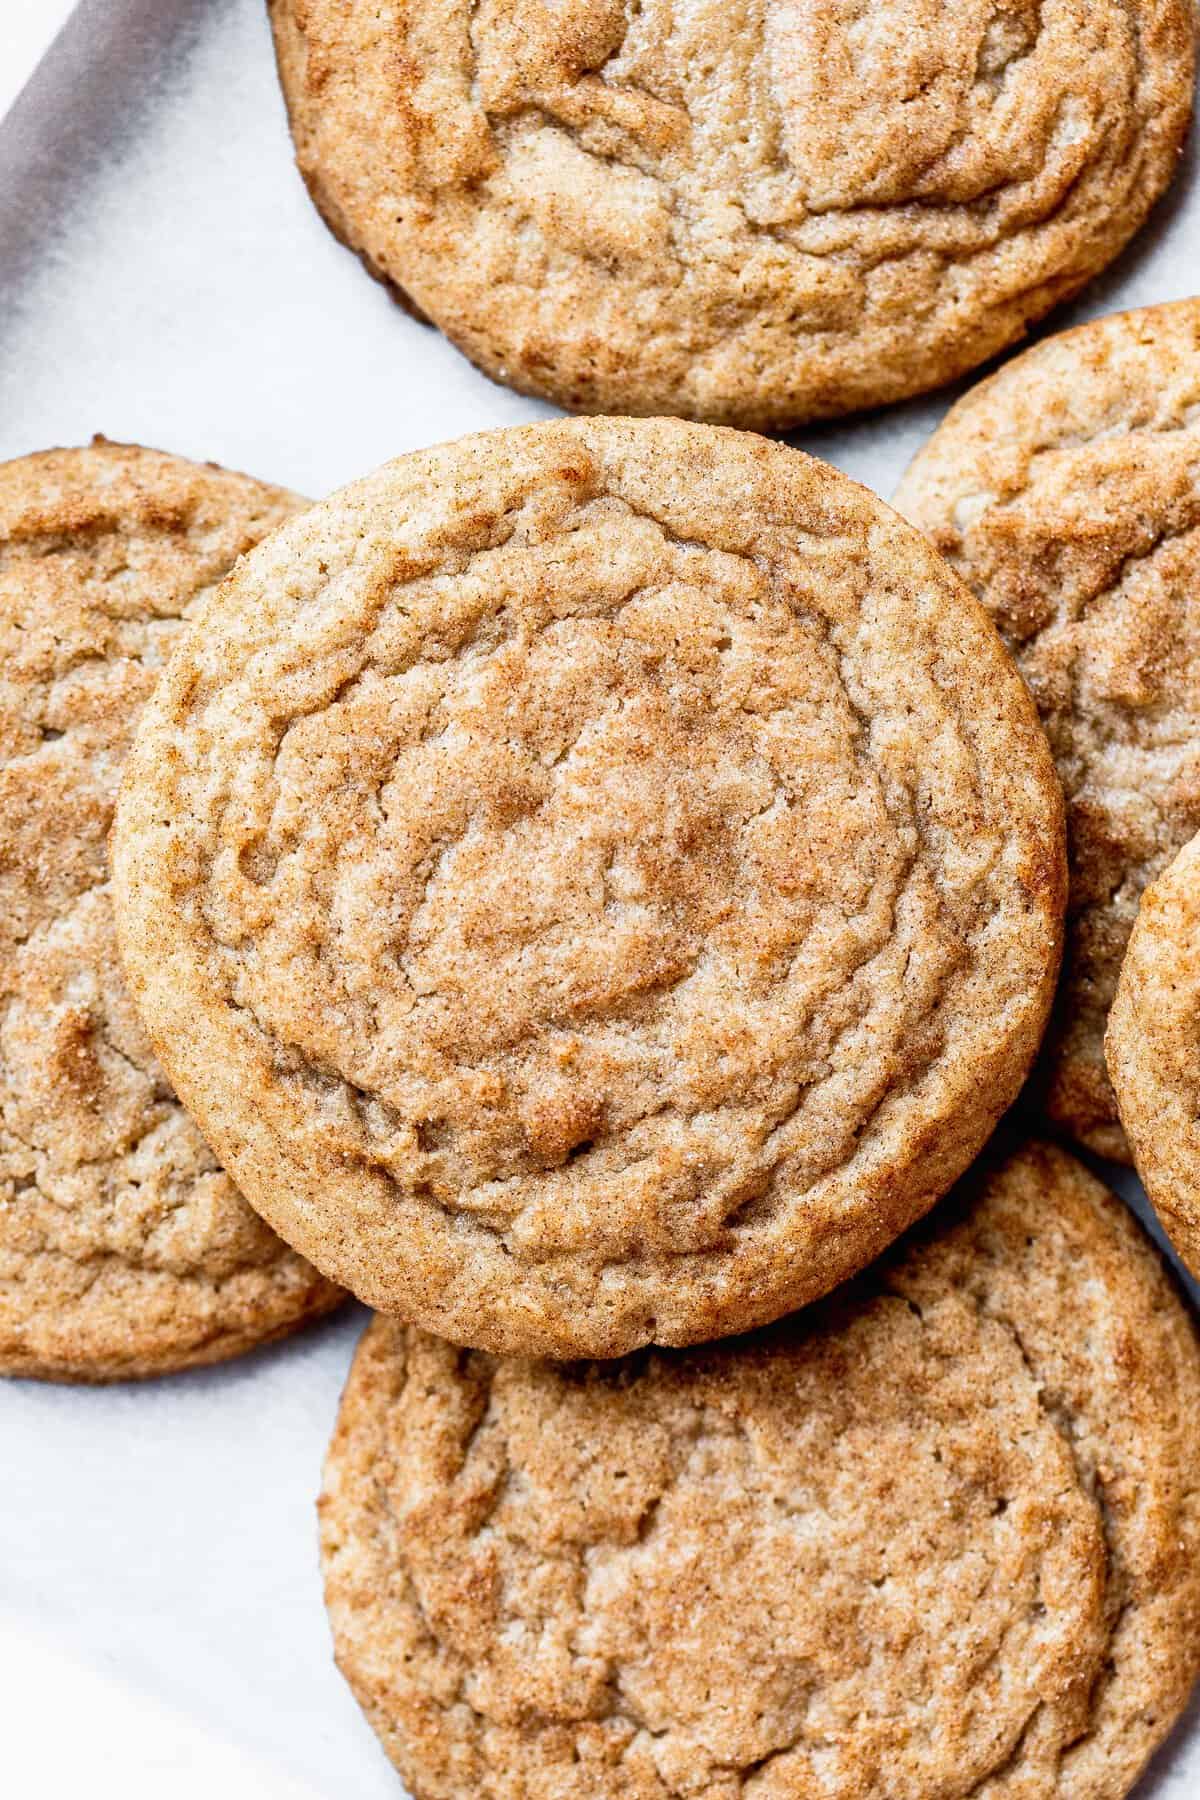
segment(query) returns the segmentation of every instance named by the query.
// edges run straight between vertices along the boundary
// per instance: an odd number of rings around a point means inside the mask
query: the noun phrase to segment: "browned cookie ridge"
[[[1057,967],[1064,888],[1061,796],[1031,703],[989,621],[924,540],[869,494],[822,464],[759,438],[668,421],[595,420],[491,433],[400,459],[289,525],[243,563],[180,645],[140,728],[113,836],[123,953],[141,1010],[172,1078],[254,1203],[295,1246],[369,1302],[457,1340],[499,1350],[616,1355],[647,1341],[690,1342],[759,1324],[825,1291],[879,1252],[956,1178],[1018,1088],[1041,1034]]]
[[[897,399],[954,378],[1003,348],[1112,260],[1171,178],[1192,106],[1195,19],[1191,0],[817,0],[396,0],[270,0],[279,64],[302,174],[331,227],[492,377],[579,411],[676,414],[768,430]]]
[[[298,509],[296,498],[242,476],[143,449],[98,441],[88,448],[52,451],[0,465],[0,1373],[86,1380],[147,1375],[225,1357],[289,1330],[334,1305],[338,1292],[269,1231],[224,1174],[157,1066],[119,971],[105,849],[121,763],[138,717],[187,612],[245,551]]]
[[[1193,1274],[1200,1275],[1200,835],[1190,841],[1142,896],[1117,986],[1106,1038],[1108,1065],[1140,1177],[1170,1239]]]
[[[816,1800],[1121,1800],[1180,1712],[1200,1666],[1200,1353],[1191,1321],[1154,1251],[1128,1213],[1070,1157],[1035,1145],[952,1201],[911,1242],[832,1299],[748,1340],[588,1366],[490,1358],[379,1318],[366,1333],[353,1366],[327,1464],[320,1516],[326,1593],[338,1662],[390,1757],[421,1800]]]
[[[913,464],[896,498],[900,510],[923,528],[990,610],[1033,692],[1067,793],[1071,890],[1063,983],[1042,1066],[1048,1114],[1095,1151],[1126,1161],[1129,1155],[1102,1055],[1105,1023],[1140,894],[1200,826],[1200,301],[1190,300],[1106,318],[1045,341],[964,397]]]

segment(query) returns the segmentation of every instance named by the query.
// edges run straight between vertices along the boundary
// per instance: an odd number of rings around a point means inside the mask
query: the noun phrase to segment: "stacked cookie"
[[[1071,842],[1071,886],[1065,971],[1043,1061],[1042,1085],[1050,1117],[1086,1145],[1136,1167],[1179,1254],[1193,1273],[1200,1273],[1200,1157],[1197,1150],[1196,1053],[1200,1040],[1200,985],[1193,885],[1200,807],[1200,300],[1113,316],[1050,340],[1015,361],[960,402],[907,475],[897,501],[973,586],[995,617],[1037,701],[1066,791]]]
[[[158,1066],[119,971],[105,846],[122,763],[140,711],[189,613],[241,555],[302,505],[296,497],[249,479],[147,451],[97,442],[91,448],[34,455],[0,469],[0,995],[0,1373],[89,1380],[148,1375],[220,1359],[285,1333],[336,1304],[339,1291],[270,1232],[220,1167]]]
[[[1200,319],[1200,302],[1191,301],[1113,317],[1050,339],[968,394],[954,409],[905,477],[896,502],[965,578],[993,616],[1036,700],[1066,792],[1071,842],[1071,890],[1065,974],[1041,1072],[1047,1111],[1060,1127],[1098,1153],[1126,1162],[1130,1155],[1103,1060],[1105,1025],[1140,894],[1200,826]]]
[[[1054,991],[1067,895],[1062,793],[1029,691],[986,613],[925,538],[832,469],[758,438],[674,421],[589,420],[491,434],[404,458],[284,524],[235,568],[181,641],[145,709],[128,764],[112,850],[124,966],[163,1067],[238,1184],[283,1238],[381,1312],[359,1351],[327,1469],[322,1542],[339,1661],[415,1793],[630,1795],[974,1792],[1008,1780],[1029,1794],[1123,1794],[1181,1708],[1200,1663],[1200,1562],[1189,1496],[1199,1468],[1200,1353],[1185,1308],[1132,1220],[1063,1152],[1031,1146],[980,1171],[898,1252],[886,1248],[963,1173],[1020,1087],[1041,1042]]]
[[[489,434],[404,458],[289,522],[237,568],[154,690],[132,752],[114,844],[125,968],[166,1070],[224,1163],[274,1228],[363,1300],[458,1341],[504,1353],[615,1356],[654,1342],[681,1345],[755,1327],[819,1296],[874,1257],[964,1170],[1016,1093],[1040,1040],[1057,970],[1064,896],[1061,795],[1033,706],[991,623],[921,536],[828,467],[762,439],[673,421],[594,420]]]
[[[328,1599],[342,1670],[415,1795],[632,1796],[1118,1795],[1126,1792],[1182,1706],[1196,1669],[1200,1603],[1194,1499],[1198,1365],[1195,1332],[1154,1253],[1123,1208],[1063,1152],[1032,1147],[967,1191],[926,1230],[831,1301],[736,1343],[578,1366],[466,1353],[390,1319],[372,1325],[357,1354],[328,1463],[321,1515]]]
[[[1139,1230],[1077,1163],[1036,1145],[978,1173],[899,1252],[886,1249],[972,1162],[1036,1056],[1055,989],[1067,892],[1062,793],[1031,696],[987,614],[929,542],[844,476],[766,440],[676,421],[591,420],[492,434],[403,459],[314,508],[222,472],[104,444],[11,466],[12,787],[31,821],[8,866],[29,892],[6,1026],[6,1126],[20,1188],[4,1218],[10,1371],[111,1377],[225,1355],[333,1304],[342,1283],[379,1308],[348,1385],[321,1508],[329,1601],[342,1668],[417,1794],[609,1794],[966,1792],[1018,1777],[1024,1792],[1122,1794],[1181,1708],[1200,1660],[1200,1571],[1192,1512],[1200,1358],[1189,1317]],[[117,924],[135,1015],[113,961],[103,835],[127,747],[112,853]]]
[[[0,883],[0,1371],[96,1381],[212,1362],[292,1330],[352,1293],[376,1309],[350,1373],[320,1501],[326,1589],[340,1666],[418,1800],[1118,1799],[1180,1715],[1200,1667],[1200,1345],[1185,1303],[1140,1227],[1077,1159],[1040,1141],[985,1147],[1017,1097],[1087,1149],[1136,1164],[1184,1260],[1200,1266],[1200,763],[1200,301],[1110,319],[1040,344],[961,400],[907,475],[895,511],[821,462],[712,420],[771,427],[919,392],[998,351],[1116,254],[1167,181],[1190,109],[1194,23],[1185,0],[784,10],[495,0],[469,8],[275,0],[270,13],[302,169],[333,227],[492,375],[598,416],[476,436],[402,458],[314,506],[240,475],[102,441],[0,468]]]

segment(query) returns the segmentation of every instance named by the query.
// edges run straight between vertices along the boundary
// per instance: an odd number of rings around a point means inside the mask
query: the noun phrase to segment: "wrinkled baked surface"
[[[137,719],[187,611],[242,553],[298,508],[295,498],[246,478],[150,451],[98,441],[89,448],[51,451],[0,466],[0,1372],[87,1380],[143,1375],[228,1356],[329,1308],[337,1293],[258,1220],[225,1175],[156,1064],[119,972],[105,848],[121,763]]]
[[[1105,265],[1138,227],[1173,172],[1192,102],[1195,17],[1189,0],[805,0],[641,0],[397,0],[270,0],[279,61],[301,171],[331,227],[493,377],[576,410],[677,414],[768,430],[897,399],[952,379],[998,351]]]
[[[1108,1065],[1139,1175],[1175,1247],[1194,1274],[1200,1273],[1200,838],[1193,838],[1143,894],[1120,973],[1106,1037]]]
[[[549,1354],[616,1354],[648,1341],[693,1342],[774,1318],[867,1262],[960,1173],[1019,1084],[1042,1030],[1058,957],[1063,886],[1061,797],[1031,703],[987,618],[916,533],[834,470],[762,439],[672,422],[590,421],[491,433],[400,459],[292,523],[241,566],[178,649],[137,737],[114,840],[123,947],[138,1003],[172,1078],[245,1191],[287,1239],[367,1301],[463,1343]]]
[[[920,1235],[834,1298],[748,1340],[597,1365],[495,1360],[378,1318],[362,1339],[327,1461],[320,1516],[326,1592],[339,1664],[393,1761],[420,1800],[511,1800],[537,1793],[573,1800],[810,1800],[985,1800],[1117,1800],[1178,1715],[1200,1664],[1199,1357],[1192,1321],[1132,1217],[1072,1158],[1034,1145],[947,1206]]]
[[[1125,1162],[1130,1158],[1104,1062],[1104,1027],[1140,894],[1200,826],[1200,300],[1109,317],[1045,341],[964,397],[913,464],[895,500],[901,511],[922,527],[989,609],[1034,694],[1067,795],[1071,893],[1063,981],[1042,1069],[1048,1114],[1092,1149]]]

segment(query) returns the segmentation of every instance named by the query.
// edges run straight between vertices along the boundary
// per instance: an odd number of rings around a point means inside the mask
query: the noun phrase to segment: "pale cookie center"
[[[966,1792],[1008,1760],[1044,1705],[1058,1712],[1058,1729],[1081,1729],[1105,1644],[1103,1539],[1099,1515],[1010,1332],[958,1298],[939,1302],[929,1322],[892,1294],[872,1302],[838,1335],[721,1364],[710,1376],[668,1365],[606,1383],[543,1367],[499,1370],[446,1518],[487,1511],[483,1527],[434,1550],[418,1533],[409,1540],[413,1587],[448,1656],[466,1656],[463,1696],[483,1717],[517,1717],[539,1728],[603,1720],[630,1733],[624,1758],[649,1763],[671,1792],[737,1797],[752,1775],[778,1793],[867,1791],[896,1800],[922,1800],[945,1779],[947,1745],[954,1744],[955,1792]]]
[[[941,998],[965,955],[926,854],[916,800],[877,766],[885,728],[864,728],[826,630],[783,604],[754,563],[670,542],[658,528],[600,502],[565,539],[487,552],[484,576],[454,589],[473,621],[454,655],[378,656],[246,764],[257,772],[224,827],[243,841],[235,862],[222,858],[209,924],[230,945],[231,996],[278,1047],[277,1071],[400,1180],[539,1242],[592,1247],[701,1246],[769,1201],[779,1167],[801,1186],[844,1158],[903,1067],[914,1079],[942,1046]],[[375,626],[378,647],[417,611],[411,596]],[[629,531],[619,553],[606,525],[616,516]],[[899,706],[905,755],[914,715]]]
[[[544,235],[585,256],[633,258],[712,252],[734,231],[803,226],[810,216],[904,205],[951,208],[991,204],[1007,190],[1028,183],[1029,222],[1053,210],[1086,164],[1102,151],[1106,123],[1100,94],[1131,97],[1138,76],[1127,11],[1117,0],[1099,0],[1082,46],[1075,9],[1060,0],[964,0],[949,11],[939,0],[736,0],[681,6],[673,0],[650,0],[634,9],[532,0],[484,0],[469,25],[475,96],[491,129],[507,173],[493,178],[495,191],[530,213]],[[896,227],[909,249],[934,222],[917,211]],[[987,217],[962,222],[975,242],[988,238]],[[796,249],[823,249],[797,236]]]

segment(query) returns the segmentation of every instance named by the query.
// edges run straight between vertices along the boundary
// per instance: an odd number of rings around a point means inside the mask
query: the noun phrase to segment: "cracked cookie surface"
[[[547,1364],[464,1351],[380,1317],[363,1336],[343,1399],[320,1502],[326,1595],[339,1663],[390,1757],[420,1800],[510,1800],[537,1793],[581,1800],[966,1800],[1119,1800],[1180,1712],[1200,1663],[1200,1351],[1186,1310],[1139,1226],[1083,1168],[1060,1151],[1032,1145],[951,1199],[910,1241],[836,1296],[756,1336],[686,1352],[648,1352],[611,1364]]]
[[[1067,795],[1071,891],[1062,987],[1040,1072],[1048,1115],[1099,1154],[1130,1160],[1104,1061],[1103,1032],[1141,892],[1200,827],[1200,301],[1191,300],[1105,318],[1043,342],[962,399],[905,476],[895,501],[970,584],[991,613],[1034,694]]]
[[[0,1372],[88,1381],[150,1374],[232,1355],[330,1308],[338,1293],[262,1224],[221,1169],[157,1066],[120,974],[105,851],[121,763],[138,716],[189,608],[263,535],[298,509],[296,498],[245,477],[142,449],[99,441],[87,448],[46,452],[0,466]]]
[[[1173,172],[1193,99],[1195,19],[1189,0],[850,0],[404,0],[383,10],[368,0],[273,0],[270,8],[299,165],[318,206],[335,231],[492,377],[579,411],[676,414],[769,430],[898,399],[955,378],[1000,350],[1108,263],[1139,225]]]
[[[874,1256],[962,1171],[1019,1085],[1038,1042],[1057,967],[1063,887],[1061,796],[1031,702],[984,613],[920,537],[867,493],[823,465],[759,438],[678,423],[596,420],[492,433],[403,458],[309,512],[244,563],[180,646],[139,730],[113,838],[124,955],[143,1015],[170,1075],[246,1192],[283,1235],[366,1301],[464,1343],[547,1354],[616,1354],[650,1341],[691,1342],[760,1324],[825,1291]]]
[[[1191,1272],[1200,1276],[1200,837],[1193,838],[1143,894],[1121,968],[1105,1041],[1108,1065],[1138,1172],[1167,1233]]]

